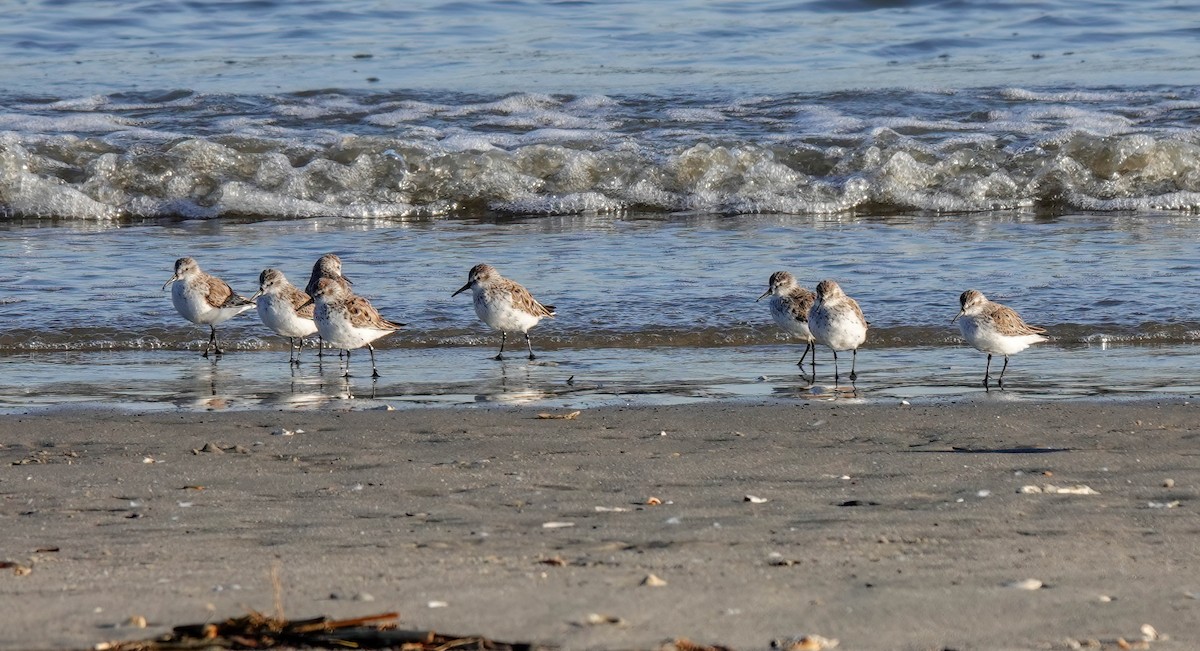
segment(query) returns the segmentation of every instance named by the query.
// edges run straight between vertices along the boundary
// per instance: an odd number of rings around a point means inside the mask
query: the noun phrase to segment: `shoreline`
[[[537,419],[538,412],[566,413],[574,409],[442,408],[365,411],[110,412],[65,410],[46,414],[0,416],[0,546],[5,558],[31,571],[0,581],[0,598],[12,606],[0,637],[1,649],[87,648],[108,640],[151,638],[175,626],[272,609],[271,564],[279,563],[286,615],[349,617],[396,610],[404,627],[558,645],[564,649],[652,648],[673,637],[743,649],[767,647],[772,639],[812,634],[841,640],[841,649],[1069,648],[1067,640],[1138,640],[1143,623],[1170,637],[1153,648],[1187,648],[1200,640],[1200,552],[1194,508],[1200,489],[1196,466],[1200,407],[1182,399],[914,405],[820,402],[756,404],[722,401],[685,405],[587,408],[575,419]],[[1025,486],[1089,487],[1095,494],[1021,493]],[[1012,586],[1026,578],[1043,582],[1039,590]],[[616,618],[619,624],[589,624],[589,615]],[[666,585],[642,585],[653,574]],[[142,616],[147,629],[127,625]]]

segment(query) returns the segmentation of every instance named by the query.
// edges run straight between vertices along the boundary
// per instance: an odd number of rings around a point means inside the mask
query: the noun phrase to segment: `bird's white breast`
[[[314,319],[318,332],[327,345],[333,348],[350,350],[362,347],[387,334],[391,334],[393,330],[384,330],[368,327],[358,327],[353,324],[348,313],[338,304],[330,305],[327,301],[318,300],[314,312]]]
[[[992,354],[1011,355],[1026,349],[1029,345],[1047,340],[1044,336],[1036,334],[1009,336],[1001,334],[994,328],[990,319],[982,315],[968,316],[961,317],[959,322],[962,335],[971,346],[982,352]]]
[[[836,351],[857,349],[865,340],[867,330],[866,326],[853,310],[848,307],[835,306],[832,310],[827,306],[823,307],[819,304],[809,313],[809,327],[816,341],[829,347]]]
[[[257,299],[257,313],[264,324],[278,335],[288,337],[308,337],[318,331],[314,320],[298,316],[290,300],[277,294],[266,294]]]
[[[525,333],[539,322],[541,318],[517,308],[514,304],[510,293],[502,290],[490,290],[476,287],[473,291],[473,302],[476,313],[483,322],[493,329],[504,332],[520,332]]]
[[[786,332],[794,336],[807,340],[811,339],[812,335],[809,327],[807,323],[797,320],[792,314],[787,303],[784,298],[777,296],[772,296],[770,300],[770,309],[774,322],[782,329]]]

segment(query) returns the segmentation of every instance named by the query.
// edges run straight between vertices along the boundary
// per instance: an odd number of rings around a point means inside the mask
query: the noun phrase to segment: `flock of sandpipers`
[[[384,319],[366,298],[353,294],[351,281],[342,273],[342,261],[332,252],[317,259],[304,291],[294,286],[277,269],[266,269],[259,275],[259,291],[249,298],[237,294],[226,282],[202,271],[194,258],[186,257],[176,260],[174,274],[162,287],[172,286],[172,302],[179,314],[194,324],[210,326],[210,338],[202,356],[222,354],[215,326],[255,307],[263,323],[274,332],[289,339],[290,363],[298,364],[304,337],[318,335],[323,346],[346,351],[345,377],[349,377],[349,352],[365,346],[370,352],[374,377],[378,377],[372,342],[397,330],[405,324]],[[837,351],[852,351],[851,383],[857,379],[855,368],[857,349],[864,343],[869,325],[858,304],[833,279],[819,282],[814,293],[799,285],[792,274],[780,270],[770,276],[767,290],[758,299],[769,297],[772,319],[788,334],[805,340],[806,348],[798,362],[801,369],[811,350],[812,380],[816,377],[816,344],[827,346],[833,353],[836,385],[838,381]],[[480,263],[470,269],[467,282],[451,296],[471,289],[476,313],[485,324],[501,333],[501,348],[495,359],[502,359],[508,332],[524,334],[529,359],[535,359],[528,331],[542,319],[555,316],[555,308],[538,302],[523,285],[501,276],[493,266]],[[1009,356],[1045,339],[1045,330],[1026,324],[1013,309],[988,300],[980,291],[968,290],[960,295],[960,312],[951,322],[958,321],[962,335],[971,346],[988,355],[983,386],[988,389],[992,355],[1004,355],[1005,361],[997,383],[1002,389]]]

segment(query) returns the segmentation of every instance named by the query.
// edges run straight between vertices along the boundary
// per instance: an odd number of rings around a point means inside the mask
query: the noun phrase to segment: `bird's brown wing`
[[[315,305],[310,302],[310,297],[302,291],[294,286],[289,285],[283,294],[292,306],[297,315],[302,318],[312,319],[314,316]]]
[[[807,289],[800,287],[796,287],[787,294],[786,298],[786,302],[789,312],[793,319],[802,323],[808,323],[808,314],[815,301],[815,294]]]
[[[233,291],[227,283],[220,279],[206,274],[204,278],[206,288],[207,288],[205,297],[208,304],[214,308],[224,308],[252,304],[249,300]]]
[[[383,318],[367,299],[359,296],[354,296],[345,303],[351,323],[357,327],[367,327],[382,330],[396,330],[406,324],[393,322]]]
[[[1046,329],[1026,324],[1015,310],[1001,304],[991,303],[985,312],[986,316],[992,320],[998,333],[1007,336],[1018,336],[1044,334]]]
[[[500,287],[509,293],[516,308],[539,317],[548,317],[553,318],[556,314],[555,310],[553,306],[546,306],[534,299],[528,290],[518,283],[504,278]]]

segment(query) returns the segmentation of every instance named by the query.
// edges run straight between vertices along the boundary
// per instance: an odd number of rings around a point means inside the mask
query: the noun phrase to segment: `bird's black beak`
[[[452,294],[452,297],[457,296],[458,294],[471,288],[471,283],[469,282],[463,286]]]
[[[761,301],[761,299],[767,297],[773,292],[769,289],[756,299],[756,302]]]

